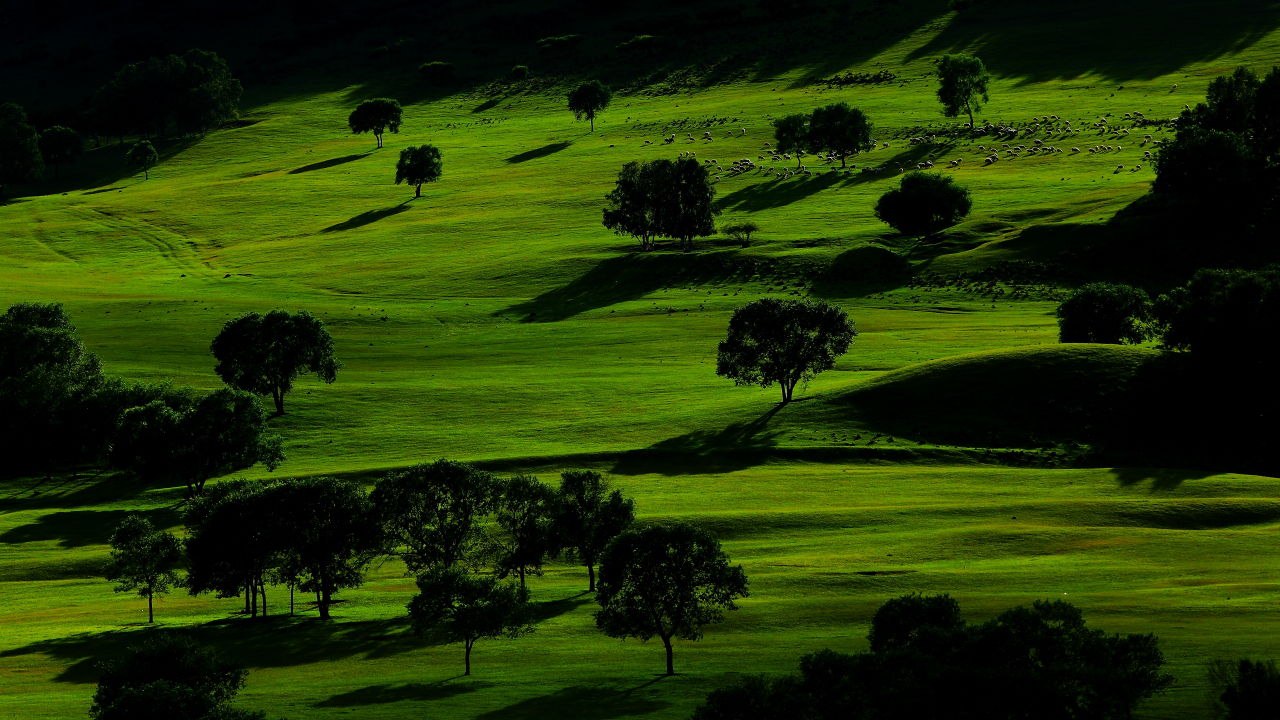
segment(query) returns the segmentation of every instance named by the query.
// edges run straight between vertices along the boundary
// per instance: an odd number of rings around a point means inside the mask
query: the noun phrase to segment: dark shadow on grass
[[[442,700],[490,686],[491,683],[473,681],[467,684],[450,684],[447,680],[434,683],[413,683],[373,685],[344,693],[336,694],[323,701],[313,704],[314,707],[350,707],[385,704],[408,701],[415,702],[426,702]]]
[[[508,157],[505,161],[512,164],[525,162],[547,156],[565,149],[571,145],[571,142],[561,142],[553,143],[531,150]]]
[[[592,594],[585,591],[574,596],[557,600],[533,603],[530,609],[530,618],[532,622],[539,623],[568,613],[584,605],[594,602],[596,597]]]
[[[778,432],[769,430],[769,422],[784,406],[779,404],[754,420],[732,424],[719,430],[695,431],[661,441],[647,448],[627,453],[618,459],[612,469],[614,473],[628,475],[655,473],[666,475],[726,473],[751,467],[767,461],[777,444]]]
[[[324,228],[321,232],[334,232],[350,230],[365,226],[408,210],[411,208],[407,201],[398,205],[364,212],[349,219]]]
[[[178,513],[172,507],[141,511],[113,510],[81,510],[54,512],[40,517],[36,522],[12,528],[0,535],[0,543],[11,544],[52,540],[57,540],[60,547],[71,548],[107,543],[116,526],[128,515],[135,513],[142,515],[158,527],[165,528],[178,524]]]
[[[1211,476],[1211,471],[1188,469],[1123,467],[1125,468],[1113,468],[1110,472],[1114,475],[1121,486],[1130,487],[1150,481],[1152,492],[1168,491],[1176,489],[1185,481],[1202,479]]]
[[[355,161],[368,156],[373,152],[365,152],[367,153],[354,154],[330,159],[299,167],[289,171],[287,174],[299,174],[312,171],[325,169]]]
[[[501,96],[491,98],[478,105],[471,110],[472,113],[480,113],[491,109],[501,103],[506,98]]]
[[[752,184],[727,194],[715,203],[722,210],[730,210],[744,212],[753,212],[786,206],[834,186],[840,182],[842,176],[838,173],[824,172],[815,175],[788,179],[774,179]]]
[[[113,185],[109,187],[86,191],[81,194],[83,195],[92,195],[121,190],[124,188],[120,186]]]
[[[571,718],[575,720],[606,720],[625,717],[647,716],[666,708],[670,703],[653,697],[644,691],[652,682],[635,688],[625,689],[585,685],[564,688],[549,694],[520,701],[506,707],[477,716],[478,720],[542,720],[546,718]]]

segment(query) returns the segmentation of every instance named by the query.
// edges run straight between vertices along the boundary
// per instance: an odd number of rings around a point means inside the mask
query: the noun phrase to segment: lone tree
[[[5,187],[10,184],[35,180],[40,176],[43,164],[36,130],[28,121],[26,113],[19,105],[12,103],[2,103],[0,107],[0,199],[4,196]]]
[[[759,230],[759,226],[755,223],[751,221],[744,221],[727,225],[721,227],[721,233],[728,236],[745,248],[750,245],[752,235]]]
[[[876,217],[903,234],[923,238],[955,224],[968,215],[973,205],[968,190],[955,183],[952,177],[937,173],[925,173],[916,171],[903,176],[899,189],[891,190],[882,195],[875,207]]]
[[[89,714],[95,720],[134,720],[141,718],[196,720],[260,720],[265,717],[260,713],[238,710],[230,705],[245,683],[246,671],[225,662],[211,649],[199,645],[189,638],[169,633],[148,633],[141,643],[127,649],[117,657],[99,664],[100,676]]]
[[[141,168],[144,172],[144,179],[149,179],[149,169],[157,164],[159,158],[156,149],[149,140],[140,140],[127,151],[125,158],[127,166],[131,168]]]
[[[526,574],[541,576],[544,560],[553,551],[552,518],[556,497],[555,491],[532,476],[516,475],[502,485],[496,506],[495,521],[498,531],[493,539],[496,553],[495,561],[498,577],[504,579],[513,573],[518,576],[520,587],[526,587]]]
[[[63,126],[52,126],[39,135],[39,146],[42,157],[45,164],[54,167],[56,177],[60,166],[65,163],[73,161],[83,153],[84,145],[83,140],[79,134],[70,128]]]
[[[824,150],[840,158],[841,167],[845,167],[847,158],[858,153],[874,149],[875,144],[872,138],[872,124],[861,110],[850,108],[846,103],[836,103],[813,111],[810,121],[809,146],[816,150]]]
[[[395,184],[406,183],[415,187],[415,198],[420,197],[422,184],[437,181],[442,173],[442,163],[440,150],[431,145],[409,146],[401,150],[396,169]]]
[[[736,609],[735,599],[747,596],[747,577],[741,566],[731,566],[718,541],[707,532],[686,523],[654,526],[624,533],[610,543],[602,559],[600,584],[597,599],[602,608],[595,614],[597,626],[610,637],[647,639],[656,636],[662,640],[666,653],[666,675],[675,675],[671,640],[677,638],[694,641],[701,639],[704,626],[723,621],[723,611]]]
[[[295,313],[276,310],[263,315],[251,313],[226,323],[211,345],[211,351],[217,361],[215,371],[224,382],[233,387],[261,395],[272,395],[276,415],[284,415],[284,397],[291,389],[296,378],[304,372],[314,373],[322,382],[333,383],[341,364],[334,356],[334,342],[321,321],[306,311]]]
[[[968,113],[970,129],[974,127],[973,111],[981,109],[982,103],[989,100],[988,87],[990,76],[981,60],[974,56],[962,54],[945,55],[939,60],[937,71],[939,79],[938,97],[943,106],[943,112],[945,117],[957,117],[961,112]]]
[[[857,332],[852,321],[842,309],[824,301],[790,300],[763,297],[736,310],[729,323],[727,338],[719,344],[716,374],[732,379],[739,385],[758,385],[764,389],[776,383],[781,387],[782,403],[790,402],[797,384],[833,367],[837,358],[848,350]]]
[[[442,459],[430,464],[422,464],[401,472],[391,473],[377,483],[371,495],[379,521],[391,550],[400,555],[411,573],[473,563],[486,541],[482,520],[494,509],[499,490],[497,480],[490,474],[463,463]]]
[[[386,130],[397,133],[401,125],[402,109],[398,101],[390,98],[375,98],[361,102],[349,115],[348,124],[353,134],[373,133],[376,139],[376,148],[383,148],[383,135]]]
[[[587,567],[590,593],[596,590],[596,566],[608,543],[632,526],[635,518],[634,501],[624,498],[620,491],[611,489],[607,481],[597,471],[573,470],[562,473],[554,519],[554,533],[561,550],[570,556],[576,558]]]
[[[691,157],[674,161],[663,159],[645,162],[631,162],[622,167],[614,188],[605,196],[609,204],[603,211],[603,225],[620,235],[629,235],[640,240],[642,250],[653,249],[656,238],[663,237],[679,240],[683,250],[691,250],[693,238],[714,234],[714,218],[720,211],[714,204],[715,189],[705,168]]]
[[[775,150],[780,153],[796,153],[797,166],[799,167],[801,154],[810,147],[811,142],[810,135],[811,131],[810,122],[810,116],[805,114],[793,114],[774,120]]]
[[[1151,334],[1152,302],[1145,291],[1128,285],[1108,283],[1089,283],[1076,289],[1058,308],[1059,340],[1064,343],[1088,343],[1133,344],[1141,343]]]
[[[106,579],[117,582],[116,592],[136,591],[139,596],[148,599],[148,623],[154,622],[153,602],[156,595],[165,595],[178,581],[177,569],[182,558],[181,543],[174,535],[156,529],[151,522],[137,513],[129,514],[117,527],[110,538],[111,558],[105,572]]]
[[[592,80],[581,84],[571,91],[567,97],[569,110],[574,114],[576,120],[588,119],[591,125],[591,132],[594,132],[594,120],[598,113],[607,107],[612,97],[611,92],[605,85],[598,80]]]
[[[477,640],[503,637],[514,638],[532,632],[527,590],[512,583],[502,583],[490,576],[474,576],[457,567],[434,569],[420,576],[416,582],[420,592],[407,605],[414,630],[421,634],[434,630],[443,633],[449,640],[465,644],[464,675],[471,675],[471,652]]]

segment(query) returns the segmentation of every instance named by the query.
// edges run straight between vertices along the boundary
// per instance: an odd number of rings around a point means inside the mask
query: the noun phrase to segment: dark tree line
[[[168,55],[126,65],[98,90],[92,101],[93,124],[102,135],[120,137],[133,134],[145,138],[203,133],[237,117],[242,88],[224,60],[215,53],[196,48],[179,55]]]
[[[797,154],[797,165],[800,165],[800,155],[806,152],[816,153],[825,152],[840,159],[841,167],[845,167],[847,158],[862,152],[874,149],[875,143],[872,137],[873,125],[863,112],[844,103],[837,103],[813,110],[810,114],[796,114],[780,118],[774,122],[775,148],[778,153]]]

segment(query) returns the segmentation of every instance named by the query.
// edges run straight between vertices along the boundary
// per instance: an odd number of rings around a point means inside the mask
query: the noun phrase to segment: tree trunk
[[[594,114],[589,114],[588,116],[589,118],[591,130],[592,134],[594,131]]]
[[[148,622],[149,624],[154,622],[153,601],[154,592],[148,592],[147,596],[148,602]]]
[[[588,561],[587,566],[589,578],[589,592],[596,592],[596,582],[594,564]]]
[[[972,134],[976,128],[974,126],[974,120],[972,110],[970,105],[966,102],[966,108],[970,121],[970,129]]]
[[[251,580],[247,589],[250,599],[250,613],[251,617],[256,618],[258,615],[258,601],[257,584]]]
[[[415,198],[417,198],[421,197],[421,184],[417,184],[415,187]]]
[[[267,597],[265,583],[259,584],[259,590],[261,597],[261,616],[265,618],[267,615]]]
[[[244,610],[244,614],[250,614],[250,594],[249,585],[246,581],[244,599],[245,603]]]
[[[378,148],[383,148],[382,134],[381,132],[375,132],[376,146]]]
[[[284,409],[283,392],[279,387],[272,387],[272,396],[276,410],[276,415],[281,416],[285,413]]]
[[[518,573],[520,584],[520,586],[523,590],[526,586],[526,569],[522,566],[518,568]]]
[[[673,663],[673,650],[671,642],[671,636],[665,634],[662,638],[665,649],[666,657],[666,675],[670,676],[675,674]]]
[[[330,610],[329,612],[331,601],[331,591],[327,589],[321,590],[321,599],[318,605],[320,619],[325,620],[331,619]]]
[[[292,618],[295,614],[295,584],[293,581],[289,581],[290,603],[290,609],[289,613]]]
[[[464,675],[470,676],[471,672],[470,654],[474,643],[474,639],[467,639],[465,642],[465,666]]]

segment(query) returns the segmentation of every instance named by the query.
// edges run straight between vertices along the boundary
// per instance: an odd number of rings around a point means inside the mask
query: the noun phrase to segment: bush
[[[1089,283],[1076,290],[1058,307],[1059,341],[1065,343],[1138,344],[1151,336],[1150,324],[1152,308],[1151,300],[1145,291],[1128,285],[1107,283]]]
[[[516,65],[511,68],[509,75],[510,79],[515,80],[527,80],[530,76],[530,70],[528,66],[524,65]]]
[[[420,65],[418,69],[420,77],[429,84],[438,85],[450,83],[455,80],[456,76],[455,66],[451,63],[443,61],[430,61]]]
[[[972,206],[968,190],[956,184],[951,177],[935,173],[911,172],[904,176],[898,189],[887,192],[878,200],[875,211],[877,218],[904,234],[923,238],[955,224],[968,215]]]

